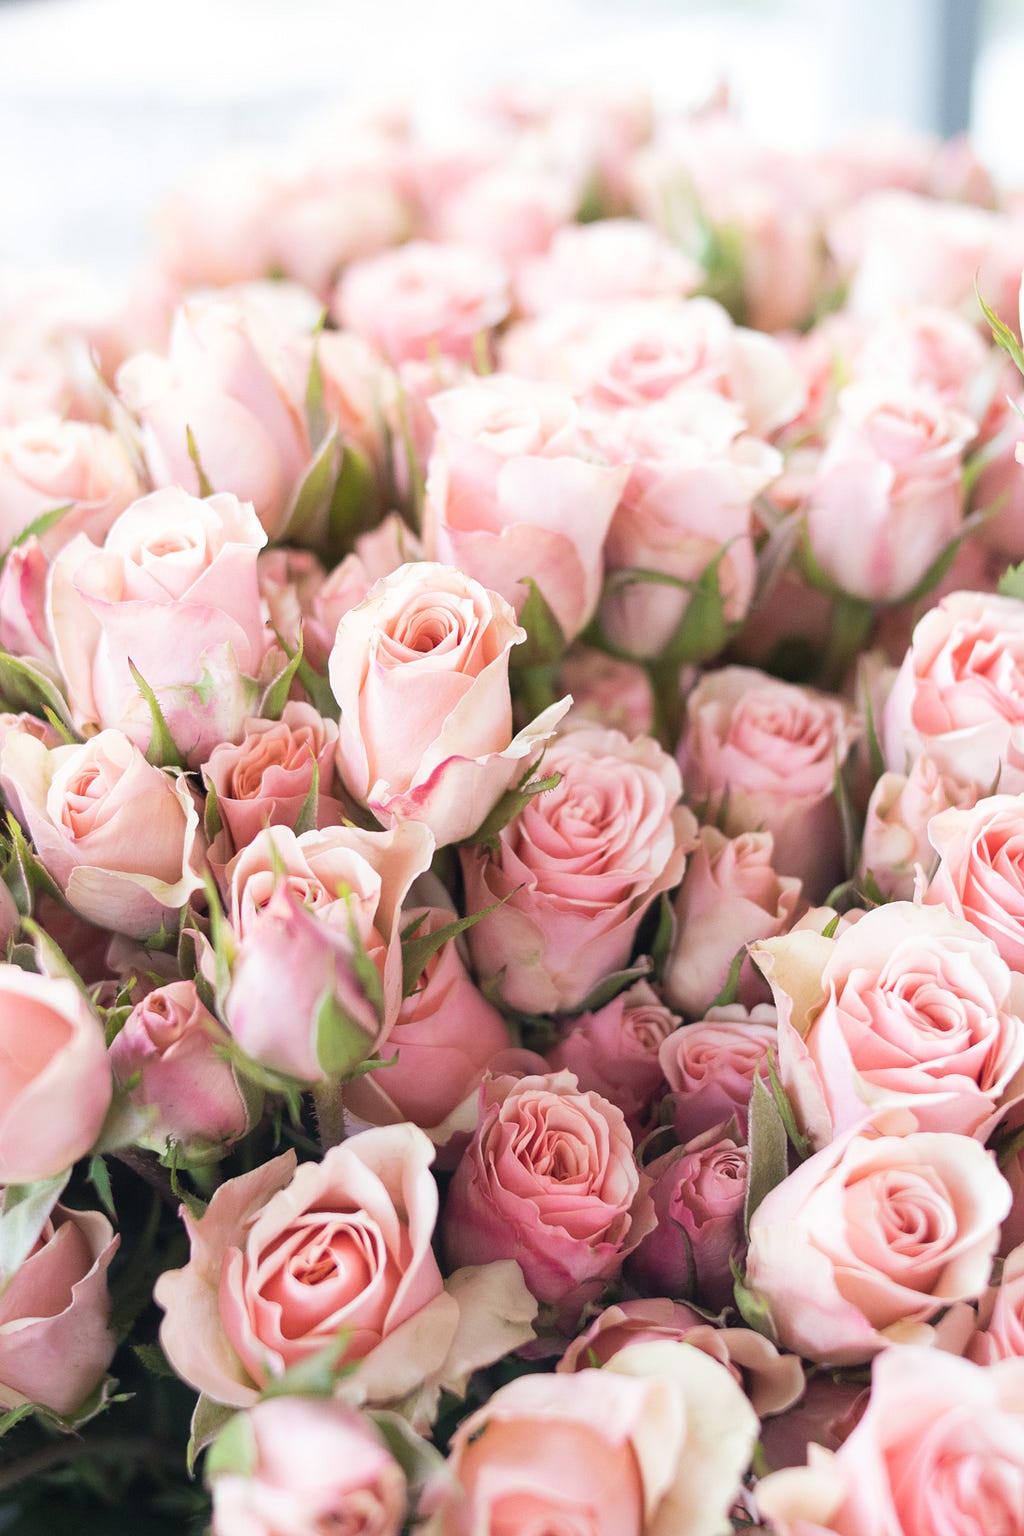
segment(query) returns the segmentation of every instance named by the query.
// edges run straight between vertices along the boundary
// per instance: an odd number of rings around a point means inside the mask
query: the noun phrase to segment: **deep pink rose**
[[[53,565],[50,590],[50,621],[55,649],[77,728],[117,727],[145,750],[152,736],[152,714],[131,671],[132,665],[156,696],[175,744],[190,764],[201,764],[220,741],[236,739],[256,702],[258,677],[268,641],[260,609],[255,558],[267,539],[250,506],[225,493],[199,501],[177,488],[142,497],[117,518],[100,549],[83,533],[63,549]]]
[[[754,1078],[769,1051],[778,1049],[774,1007],[759,1005],[750,1013],[738,1004],[711,1010],[706,1019],[683,1027],[669,1035],[660,1048],[659,1060],[672,1095],[674,1124],[680,1140],[685,1142],[735,1115],[744,1135]]]
[[[109,1325],[110,1302],[106,1273],[120,1241],[105,1216],[95,1211],[74,1211],[56,1204],[28,1256],[22,1262],[0,1298],[0,1407],[5,1411],[27,1402],[39,1403],[61,1415],[72,1415],[99,1383],[114,1354],[117,1341]]]
[[[515,1256],[536,1299],[577,1318],[583,1303],[619,1272],[623,1261],[655,1223],[646,1180],[636,1168],[631,1137],[621,1111],[597,1094],[581,1092],[572,1073],[484,1079],[477,1130],[454,1175],[444,1215],[444,1241],[449,1264],[471,1264]]]
[[[452,567],[422,562],[408,564],[376,584],[364,601],[341,618],[329,668],[331,687],[341,708],[338,768],[347,789],[385,824],[411,820],[427,823],[440,846],[472,835],[507,788],[520,779],[569,705],[568,699],[550,708],[517,735],[513,735],[508,652],[525,637],[506,601]]]
[[[808,1159],[764,1197],[750,1219],[746,1282],[767,1308],[776,1342],[812,1360],[829,1365],[862,1364],[890,1343],[929,1342],[932,1331],[927,1325],[952,1303],[977,1297],[986,1285],[1002,1222],[1010,1207],[1010,1191],[991,1154],[969,1137],[955,1134],[915,1132],[904,1136],[845,1135]]]
[[[486,980],[496,980],[508,1005],[528,1013],[570,1012],[580,1008],[601,979],[628,963],[640,921],[654,899],[679,882],[697,826],[692,814],[678,803],[681,783],[674,763],[650,737],[629,741],[617,732],[584,726],[557,739],[544,757],[543,773],[562,775],[556,787],[536,796],[500,834],[496,853],[482,847],[462,850],[468,909],[480,911],[498,901],[503,904],[470,929],[469,943],[476,970]]]

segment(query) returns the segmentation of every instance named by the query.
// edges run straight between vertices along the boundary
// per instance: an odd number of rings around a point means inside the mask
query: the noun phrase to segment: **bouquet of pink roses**
[[[216,1536],[727,1536],[985,1536],[1024,1529],[1024,477],[1017,292],[1024,260],[1024,214],[959,143],[863,142],[797,158],[767,151],[716,110],[657,120],[640,99],[506,96],[477,108],[454,149],[400,114],[355,121],[306,151],[210,169],[164,209],[152,266],[126,294],[36,276],[0,285],[0,1434],[3,1531],[103,1531],[130,1509],[133,1533],[210,1530]]]

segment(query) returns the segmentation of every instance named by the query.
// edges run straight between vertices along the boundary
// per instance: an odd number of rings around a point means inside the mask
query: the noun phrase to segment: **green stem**
[[[517,667],[513,669],[511,678],[513,689],[524,711],[524,720],[531,721],[557,700],[554,684],[555,673],[552,665],[542,665]]]
[[[668,753],[674,754],[682,731],[684,712],[684,700],[680,682],[680,667],[678,663],[650,662],[647,668],[654,700],[654,733]]]
[[[346,1138],[347,1132],[341,1084],[335,1080],[313,1087],[313,1097],[320,1143],[324,1151],[343,1142]]]
[[[181,1448],[152,1438],[109,1434],[82,1438],[67,1436],[20,1457],[0,1469],[0,1492],[4,1492],[40,1474],[88,1456],[115,1456],[120,1460],[128,1460],[153,1465],[180,1467],[182,1460]]]
[[[864,648],[872,632],[875,621],[875,609],[871,604],[861,599],[844,594],[835,597],[828,641],[825,648],[820,671],[820,680],[823,687],[830,689],[840,688],[853,661]]]

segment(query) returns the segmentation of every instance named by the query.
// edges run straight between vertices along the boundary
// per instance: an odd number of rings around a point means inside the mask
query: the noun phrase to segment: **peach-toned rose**
[[[113,1094],[102,1025],[73,981],[37,975],[12,964],[0,965],[0,1057],[7,1063],[0,1086],[0,1184],[18,1184],[48,1178],[68,1167],[91,1148],[101,1128]]]
[[[38,857],[76,911],[97,925],[137,937],[154,935],[164,926],[173,927],[192,895],[202,888],[203,841],[194,797],[183,774],[154,767],[121,731],[108,729],[80,744],[49,748],[29,733],[9,733],[0,751],[0,785],[11,788]]]
[[[180,489],[166,489],[141,498],[118,517],[100,549],[82,533],[61,551],[53,566],[50,589],[50,621],[54,647],[78,729],[114,725],[145,749],[152,738],[152,714],[133,676],[132,665],[156,696],[176,747],[191,764],[201,764],[220,741],[236,739],[256,702],[256,682],[268,643],[260,608],[255,557],[267,539],[251,507],[226,494],[196,500]]]
[[[375,1403],[403,1400],[432,1378],[438,1385],[474,1355],[470,1368],[487,1363],[529,1339],[531,1314],[514,1262],[451,1278],[446,1286],[431,1247],[439,1200],[430,1167],[434,1149],[420,1130],[408,1125],[368,1130],[327,1151],[321,1161],[297,1165],[290,1152],[218,1187],[201,1219],[182,1213],[192,1243],[189,1264],[161,1275],[153,1294],[166,1313],[159,1337],[169,1361],[187,1382],[216,1401],[238,1407],[253,1406],[265,1385],[345,1335],[343,1360],[357,1369],[345,1382],[345,1395]]]
[[[746,1135],[747,1113],[755,1076],[769,1051],[778,1049],[774,1007],[760,1004],[750,1013],[738,1004],[711,1010],[705,1019],[674,1031],[661,1046],[658,1058],[672,1094],[674,1124],[680,1140],[685,1142],[736,1114],[742,1133]]]
[[[983,797],[970,808],[946,809],[928,823],[928,839],[940,859],[924,898],[927,903],[942,903],[992,940],[1004,960],[1017,972],[1024,970],[1024,795],[1004,795]]]
[[[932,1331],[927,1325],[949,1304],[978,1297],[986,1284],[1002,1221],[1010,1207],[1010,1191],[991,1154],[969,1137],[953,1134],[916,1132],[903,1136],[845,1135],[812,1156],[766,1195],[750,1219],[746,1282],[767,1308],[776,1342],[808,1358],[830,1366],[864,1363],[889,1343],[928,1342]]]
[[[114,1354],[116,1339],[109,1325],[110,1302],[106,1273],[120,1241],[105,1216],[95,1211],[75,1211],[55,1205],[33,1247],[0,1297],[0,1409],[9,1410],[27,1402],[39,1403],[60,1415],[72,1415],[99,1383]]]
[[[927,872],[934,863],[935,853],[929,841],[929,825],[932,818],[954,806],[963,808],[974,800],[975,794],[938,770],[932,759],[926,755],[914,759],[908,774],[891,771],[883,773],[874,786],[867,809],[859,865],[861,877],[870,876],[885,897],[907,900],[914,896],[918,867]]]
[[[348,790],[386,825],[409,819],[427,823],[440,846],[467,837],[476,830],[502,794],[523,775],[569,705],[568,699],[551,707],[513,738],[508,651],[526,637],[505,600],[454,568],[421,561],[406,565],[376,584],[364,601],[341,618],[329,668],[331,687],[341,708],[337,762]]]

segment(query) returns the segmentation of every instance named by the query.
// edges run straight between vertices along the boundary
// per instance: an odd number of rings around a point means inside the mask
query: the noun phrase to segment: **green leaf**
[[[747,948],[744,944],[738,949],[731,962],[726,980],[722,988],[709,1006],[713,1008],[730,1006],[738,1002],[740,979],[743,963],[747,954]]]
[[[313,332],[313,342],[304,400],[307,430],[310,443],[320,443],[327,433],[330,425],[324,401],[324,385],[319,353],[319,338],[326,322],[326,311],[322,311]]]
[[[765,1059],[765,1064],[776,1105],[787,1135],[799,1158],[804,1161],[813,1151],[810,1141],[798,1128],[792,1108],[779,1077],[774,1051],[769,1051]]]
[[[750,1157],[747,1189],[744,1204],[744,1230],[749,1235],[750,1219],[766,1195],[788,1176],[788,1137],[774,1094],[765,1084],[760,1074],[755,1074],[748,1118],[748,1141]]]
[[[403,967],[403,997],[408,997],[416,990],[427,964],[443,945],[467,930],[502,906],[509,897],[505,898],[463,918],[456,918],[430,933],[414,936],[414,930],[420,926],[422,919],[416,921],[404,931],[401,938]]]
[[[14,713],[27,712],[43,718],[47,710],[51,710],[69,731],[74,731],[69,705],[54,682],[41,667],[27,658],[18,658],[0,650],[0,703],[4,709]]]
[[[35,1405],[28,1401],[0,1415],[0,1437],[4,1436],[19,1423],[35,1412]]]
[[[219,809],[217,793],[212,781],[206,781],[206,797],[204,805],[204,832],[208,842],[213,842],[223,828],[223,822]]]
[[[340,1361],[347,1349],[351,1336],[350,1330],[342,1329],[330,1343],[278,1376],[272,1378],[261,1394],[263,1399],[281,1396],[297,1396],[332,1397],[339,1379],[350,1374],[355,1367],[341,1365]]]
[[[282,644],[286,659],[286,664],[267,687],[260,700],[257,712],[259,717],[275,721],[280,720],[291,689],[292,683],[303,659],[304,644],[302,631],[300,627],[297,649],[291,655]]]
[[[1024,375],[1024,352],[1013,331],[982,298],[976,282],[975,291],[980,307],[991,330],[994,342],[1010,356],[1020,372]]]
[[[116,1221],[117,1217],[113,1197],[109,1172],[104,1159],[101,1155],[95,1155],[90,1158],[88,1169],[88,1179],[95,1189],[103,1207],[111,1219]]]
[[[574,1012],[595,1012],[606,1006],[612,1000],[636,981],[651,976],[653,963],[649,956],[641,956],[633,966],[611,973],[601,980]]]
[[[201,1393],[192,1414],[191,1431],[186,1453],[186,1464],[189,1477],[193,1476],[196,1462],[199,1455],[215,1438],[227,1421],[235,1415],[236,1409],[217,1402]]]
[[[304,833],[316,829],[318,820],[320,789],[319,766],[314,759],[313,766],[313,773],[309,789],[301,807],[294,828],[296,836],[300,836]]]
[[[72,501],[57,506],[37,516],[17,534],[0,560],[0,570],[10,553],[33,537],[39,538],[58,523],[77,503]]]
[[[330,502],[327,523],[326,549],[329,563],[338,559],[354,542],[358,535],[372,526],[376,512],[375,481],[371,465],[364,453],[350,443],[345,446]]]
[[[1009,566],[999,580],[997,590],[1000,595],[1024,601],[1024,561],[1016,566]]]
[[[190,425],[186,425],[186,442],[188,455],[196,472],[200,497],[208,497],[214,494],[213,488],[203,469],[194,435]]]
[[[13,813],[9,811],[6,819],[11,845],[10,859],[4,872],[5,878],[22,918],[23,924],[27,921],[34,906],[36,895],[47,894],[64,906],[62,895],[52,878],[36,857]]]
[[[146,754],[147,761],[156,767],[184,766],[184,761],[173,739],[156,696],[130,658],[128,664],[131,675],[149,709],[152,722],[152,734]]]
[[[0,1201],[0,1290],[4,1289],[33,1248],[44,1226],[68,1181],[71,1171],[70,1167],[46,1179],[22,1184],[10,1184],[4,1187]]]
[[[857,819],[846,778],[841,765],[837,759],[834,771],[833,792],[838,812],[843,844],[843,867],[849,873],[856,869],[859,841]]]
[[[822,937],[827,938],[833,938],[837,931],[841,914],[837,911],[829,921],[827,922],[822,930]]]
[[[877,782],[885,770],[885,762],[877,732],[870,692],[865,691],[863,705],[870,769],[873,781]]]
[[[652,974],[653,978],[659,980],[663,977],[673,946],[676,924],[672,905],[666,892],[658,900],[657,923],[651,946]]]
[[[725,545],[708,564],[697,580],[688,580],[647,568],[633,568],[614,572],[609,581],[609,587],[649,584],[673,587],[688,592],[690,599],[675,631],[657,657],[658,666],[676,668],[689,664],[709,660],[719,655],[739,626],[726,623],[719,574],[720,565],[729,545]],[[614,654],[631,658],[602,639],[602,647]]]
[[[159,1343],[139,1343],[131,1345],[132,1351],[149,1374],[160,1379],[177,1379],[176,1374],[168,1362]]]
[[[254,1474],[258,1463],[258,1449],[255,1432],[249,1414],[237,1413],[222,1426],[211,1444],[205,1461],[204,1472],[205,1479],[209,1482],[221,1475],[233,1475],[249,1478]]]
[[[539,666],[551,666],[559,661],[566,649],[566,639],[557,618],[534,579],[528,576],[520,578],[520,583],[528,588],[528,596],[518,616],[519,623],[527,632],[526,640],[513,648],[510,654],[510,664],[516,671]]]
[[[497,851],[499,834],[525,807],[534,796],[554,788],[560,783],[561,774],[557,772],[542,779],[531,780],[530,775],[539,767],[538,763],[531,766],[515,788],[506,791],[474,833],[464,841],[470,844],[481,844]]]

